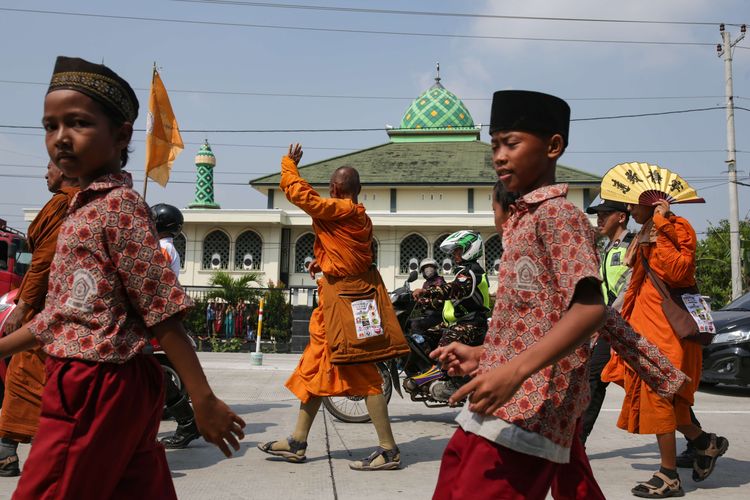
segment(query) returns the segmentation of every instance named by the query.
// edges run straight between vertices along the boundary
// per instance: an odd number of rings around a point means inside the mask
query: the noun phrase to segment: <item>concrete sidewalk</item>
[[[412,500],[430,499],[434,487],[442,452],[455,429],[453,419],[458,410],[445,408],[430,409],[421,404],[394,397],[389,405],[395,435],[402,452],[403,469],[399,471],[357,472],[349,470],[349,461],[367,456],[377,442],[371,424],[346,424],[338,421],[322,410],[311,431],[306,464],[291,464],[266,455],[255,448],[258,443],[287,436],[295,424],[298,402],[282,385],[297,363],[298,355],[266,354],[261,367],[251,367],[249,354],[219,353],[200,353],[201,362],[216,393],[234,408],[247,421],[246,436],[239,451],[232,459],[224,459],[219,450],[202,441],[194,442],[188,449],[167,451],[168,457],[178,495],[182,499],[333,499],[352,500],[397,497]],[[713,475],[703,483],[692,483],[689,471],[680,471],[688,499],[744,499],[750,497],[750,447],[745,429],[750,411],[750,390],[725,388],[697,394],[696,413],[707,430],[721,433],[730,439],[730,447],[726,456],[720,459]],[[614,427],[623,393],[619,387],[611,387],[597,426],[589,440],[589,453],[595,474],[607,497],[613,499],[631,499],[630,489],[636,482],[646,480],[658,467],[658,451],[653,436],[630,435]],[[15,478],[0,478],[0,499],[9,498],[16,482]],[[174,421],[164,421],[161,435],[166,435],[176,427]],[[20,449],[23,462],[29,447],[23,444]],[[680,450],[685,442],[678,440]]]

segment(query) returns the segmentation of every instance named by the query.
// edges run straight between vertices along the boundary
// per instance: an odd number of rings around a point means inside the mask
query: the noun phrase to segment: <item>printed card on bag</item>
[[[351,303],[355,324],[357,339],[363,339],[383,335],[384,332],[377,304],[375,299],[356,300]]]
[[[702,296],[697,294],[683,294],[681,297],[688,311],[694,319],[700,332],[715,334],[716,332],[715,326],[712,319],[710,306],[708,304]]]

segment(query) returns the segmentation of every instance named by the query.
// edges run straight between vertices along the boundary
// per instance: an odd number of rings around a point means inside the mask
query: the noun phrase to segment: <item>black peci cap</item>
[[[537,133],[560,134],[563,138],[566,148],[568,144],[570,113],[570,106],[560,98],[547,94],[533,91],[519,90],[496,91],[493,95],[489,132],[492,134],[497,131],[506,130],[516,130]]]

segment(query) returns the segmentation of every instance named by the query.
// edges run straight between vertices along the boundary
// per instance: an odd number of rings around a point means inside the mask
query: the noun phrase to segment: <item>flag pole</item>
[[[143,197],[144,201],[146,200],[147,187],[148,179],[148,173],[147,169],[144,173]],[[156,68],[156,63],[154,60],[152,74],[152,79],[150,92],[153,91],[153,87],[154,77],[156,73],[157,69]],[[147,129],[147,133],[148,135],[148,131]]]

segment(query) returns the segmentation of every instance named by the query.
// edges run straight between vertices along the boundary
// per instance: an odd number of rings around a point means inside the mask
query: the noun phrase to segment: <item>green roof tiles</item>
[[[362,185],[396,186],[401,185],[493,185],[496,179],[493,168],[491,146],[487,143],[479,141],[467,142],[408,142],[398,143],[392,142],[299,167],[301,176],[313,185],[327,185],[333,171],[342,166],[354,166],[359,172]],[[557,165],[557,181],[573,184],[599,185],[601,177],[571,168]],[[281,174],[273,174],[251,180],[250,184],[257,188],[263,186],[278,186]]]

